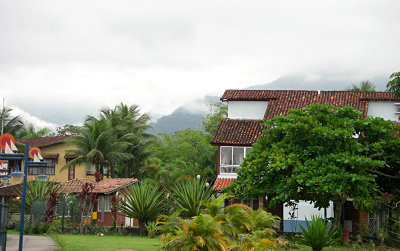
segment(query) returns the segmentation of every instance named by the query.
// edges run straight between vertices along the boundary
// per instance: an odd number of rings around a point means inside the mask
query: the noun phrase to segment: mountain
[[[148,130],[149,133],[156,135],[160,132],[165,132],[169,133],[190,128],[190,129],[201,130],[201,120],[207,115],[209,105],[215,103],[219,101],[219,97],[215,96],[205,96],[205,97],[184,105],[176,109],[172,114],[160,117],[156,122],[151,123],[152,129]]]
[[[250,90],[345,90],[349,88],[354,84],[358,84],[363,80],[356,77],[340,77],[336,75],[322,74],[313,74],[311,75],[288,75],[266,84],[250,86],[243,89]],[[175,132],[179,130],[183,130],[188,128],[195,129],[201,129],[201,119],[207,114],[209,105],[218,102],[220,97],[214,96],[206,96],[206,97],[195,100],[180,107],[171,114],[162,117],[150,125],[154,127],[149,132],[155,135],[160,132]],[[390,80],[386,77],[381,76],[377,76],[368,79],[376,86],[377,91],[384,91],[386,88],[386,83]]]

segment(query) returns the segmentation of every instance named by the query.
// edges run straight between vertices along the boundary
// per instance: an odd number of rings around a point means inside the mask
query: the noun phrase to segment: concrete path
[[[39,236],[38,236],[24,235],[23,247],[23,251],[51,251],[56,250],[61,248],[49,237]],[[7,236],[7,240],[6,251],[18,251],[19,243],[19,235],[12,234],[8,234]]]

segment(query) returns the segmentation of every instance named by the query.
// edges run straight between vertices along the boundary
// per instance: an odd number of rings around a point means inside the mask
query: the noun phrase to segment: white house
[[[210,143],[219,147],[219,154],[218,177],[215,183],[215,190],[228,186],[237,178],[237,171],[241,169],[242,160],[251,150],[251,146],[262,133],[261,122],[280,115],[285,115],[291,110],[305,107],[313,103],[328,104],[338,107],[349,105],[363,112],[364,116],[380,117],[388,120],[399,121],[400,109],[400,99],[394,97],[394,93],[380,92],[329,91],[266,90],[226,90],[221,99],[228,104],[228,117],[221,120]],[[297,224],[304,224],[305,217],[309,218],[313,214],[320,214],[328,217],[333,216],[333,205],[325,210],[318,210],[306,202],[301,202],[296,209],[287,207],[277,208],[273,212],[285,220],[281,226],[284,231],[298,231]],[[357,231],[359,225],[370,225],[374,223],[365,211],[353,210],[351,201],[344,206],[344,225],[351,231]],[[254,198],[247,200],[248,204],[256,208],[264,204],[264,198]],[[293,228],[293,216],[297,216],[295,225]]]

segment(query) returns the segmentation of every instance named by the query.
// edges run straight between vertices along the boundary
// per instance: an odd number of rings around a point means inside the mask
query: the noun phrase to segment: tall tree
[[[130,158],[126,160],[118,165],[119,170],[119,175],[125,177],[132,177],[141,178],[143,169],[146,164],[147,159],[152,155],[152,151],[150,150],[150,146],[153,142],[154,136],[147,133],[145,131],[151,127],[148,124],[151,118],[146,113],[142,114],[138,106],[134,105],[129,106],[122,103],[112,109],[108,108],[101,110],[100,117],[111,122],[113,133],[120,141],[123,137],[130,144],[126,151],[130,154]],[[112,175],[114,172],[112,169]]]
[[[97,120],[92,118],[86,122],[76,135],[73,135],[65,140],[67,144],[75,146],[76,149],[68,151],[77,157],[62,167],[62,169],[82,164],[94,165],[97,171],[104,175],[104,168],[108,168],[108,170],[117,163],[123,160],[125,160],[131,157],[126,151],[130,144],[122,137],[118,140],[112,130],[112,126],[110,120],[102,119]]]
[[[81,128],[81,126],[72,125],[66,124],[66,125],[59,127],[58,126],[56,130],[57,132],[57,136],[68,136],[77,134]]]
[[[340,222],[342,204],[351,197],[356,208],[370,209],[376,205],[377,199],[386,189],[390,193],[394,192],[395,185],[384,188],[381,184],[398,182],[400,175],[399,167],[400,139],[396,135],[400,128],[395,123],[378,118],[360,118],[361,112],[351,107],[344,107],[333,109],[326,105],[314,104],[305,108],[291,111],[289,115],[276,117],[264,123],[268,128],[255,144],[249,156],[245,159],[237,179],[230,188],[237,195],[241,197],[252,195],[263,196],[267,195],[271,202],[284,202],[306,200],[314,202],[317,207],[327,207],[330,201],[335,202],[335,225]]]
[[[12,134],[15,138],[20,138],[25,134],[26,130],[25,126],[20,116],[14,116],[14,118],[11,114],[12,110],[11,108],[4,107],[1,111],[0,118],[0,125],[3,129],[3,133],[7,133]]]
[[[400,72],[393,72],[390,77],[390,81],[388,82],[386,88],[387,86],[387,92],[394,92],[396,97],[400,97]]]

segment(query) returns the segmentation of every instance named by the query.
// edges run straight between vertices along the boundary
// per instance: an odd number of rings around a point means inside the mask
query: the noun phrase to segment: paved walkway
[[[60,249],[60,247],[49,237],[24,235],[23,247],[23,251],[50,251]],[[19,241],[19,235],[13,234],[8,234],[7,236],[7,240],[6,251],[18,251]]]

